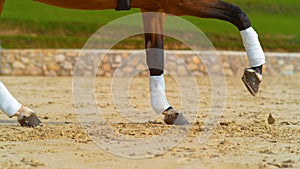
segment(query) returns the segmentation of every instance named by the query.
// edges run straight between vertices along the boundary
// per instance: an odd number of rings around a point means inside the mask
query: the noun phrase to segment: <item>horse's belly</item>
[[[36,1],[50,5],[63,8],[75,9],[92,10],[110,9],[114,9],[116,6],[116,1],[114,0],[34,0]]]

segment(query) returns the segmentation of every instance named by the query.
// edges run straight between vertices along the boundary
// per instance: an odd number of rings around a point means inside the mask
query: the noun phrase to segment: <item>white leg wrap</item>
[[[166,97],[165,90],[164,75],[159,75],[161,76],[150,76],[150,98],[152,107],[157,114],[159,114],[163,113],[166,109],[170,107],[169,103],[168,102]]]
[[[240,32],[243,42],[248,58],[250,67],[254,67],[259,66],[265,63],[265,56],[262,48],[259,41],[257,33],[255,31],[252,27],[250,27],[246,29],[241,31]]]
[[[22,106],[10,93],[3,83],[0,80],[0,110],[6,114],[7,116],[11,117],[16,113],[19,111]]]

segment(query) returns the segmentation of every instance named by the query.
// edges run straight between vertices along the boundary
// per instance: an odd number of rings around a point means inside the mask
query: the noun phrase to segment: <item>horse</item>
[[[235,26],[240,32],[241,38],[247,54],[249,63],[249,68],[245,68],[242,80],[249,92],[255,97],[258,92],[259,86],[262,80],[262,67],[265,62],[265,56],[256,32],[252,27],[250,20],[246,13],[238,6],[221,0],[138,0],[62,0],[34,0],[42,3],[62,8],[85,10],[96,10],[115,9],[116,11],[121,10],[129,10],[132,8],[139,8],[142,14],[144,30],[146,32],[157,32],[155,33],[144,33],[145,44],[147,63],[150,74],[150,97],[152,108],[156,113],[165,115],[164,120],[166,124],[176,124],[180,125],[184,124],[188,124],[188,120],[184,119],[183,115],[176,110],[168,103],[165,92],[164,73],[164,36],[163,31],[165,22],[166,14],[169,14],[177,16],[192,16],[202,18],[213,18],[229,22]],[[0,15],[4,4],[4,0],[0,0]],[[143,13],[151,12],[154,14],[148,15],[143,15]],[[155,51],[153,49],[161,49]]]

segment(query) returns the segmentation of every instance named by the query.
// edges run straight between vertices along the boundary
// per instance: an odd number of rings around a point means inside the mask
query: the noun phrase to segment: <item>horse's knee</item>
[[[251,26],[251,24],[250,20],[245,12],[239,7],[231,4],[227,4],[228,8],[225,9],[228,9],[230,13],[229,18],[229,22],[230,22],[236,26],[237,26],[239,30],[244,30],[249,27]]]
[[[224,20],[229,22],[235,25],[239,30],[243,30],[251,26],[250,20],[249,19],[246,13],[239,7],[235,5],[219,0],[196,0],[198,1],[190,0],[174,0],[173,4],[177,4],[175,6],[173,5],[174,6],[169,5],[169,0],[168,2],[164,1],[161,2],[161,6],[163,7],[163,11],[174,15],[189,15],[201,17],[206,18],[214,18]]]

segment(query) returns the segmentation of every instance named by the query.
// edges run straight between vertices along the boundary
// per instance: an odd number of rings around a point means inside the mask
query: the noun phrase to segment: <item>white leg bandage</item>
[[[248,58],[250,67],[256,67],[261,65],[265,63],[265,56],[262,48],[259,41],[258,36],[254,29],[251,27],[241,31],[240,32],[243,42]]]
[[[159,75],[161,76],[150,76],[150,98],[152,107],[157,114],[159,114],[163,113],[166,109],[170,107],[169,103],[168,102],[166,97],[165,90],[164,75]]]
[[[7,116],[11,117],[16,113],[19,111],[22,106],[10,93],[3,83],[0,80],[0,110],[6,114]]]

